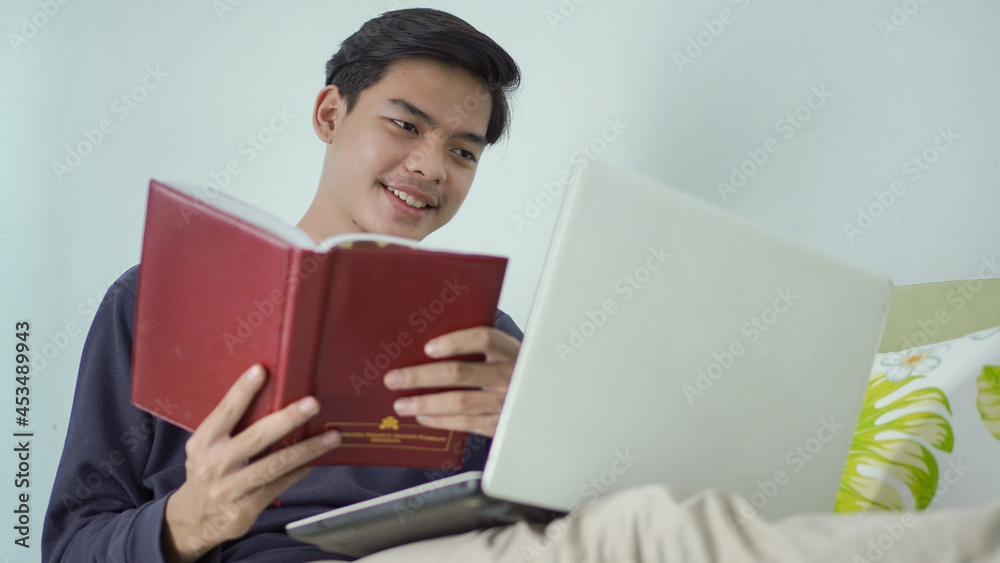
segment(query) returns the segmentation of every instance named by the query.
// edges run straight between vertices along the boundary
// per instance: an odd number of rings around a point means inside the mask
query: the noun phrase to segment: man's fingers
[[[428,415],[455,415],[464,414],[473,415],[498,413],[504,399],[504,393],[496,391],[451,391],[447,392],[401,398],[396,400],[394,404],[394,408],[397,414],[403,416]]]
[[[340,434],[335,431],[328,431],[268,455],[239,470],[236,476],[241,489],[248,493],[260,489],[270,491],[274,489],[276,483],[286,483],[288,487],[298,479],[288,482],[289,476],[296,474],[298,470],[305,469],[300,466],[328,451],[340,443]],[[273,498],[277,493],[268,492],[269,498]]]
[[[422,415],[417,417],[417,421],[421,424],[429,427],[468,432],[490,437],[495,435],[498,426],[499,414],[483,414],[481,415],[450,415],[436,416]]]
[[[501,406],[504,400],[520,345],[517,339],[492,327],[481,326],[449,333],[430,340],[425,346],[424,352],[432,358],[449,358],[470,354],[485,354],[486,362],[446,360],[391,370],[384,377],[384,385],[391,390],[426,389],[449,387],[469,388],[467,390],[451,391],[400,398],[394,404],[394,411],[401,416],[415,416],[419,423],[436,428],[472,432],[487,436],[494,435]]]
[[[195,442],[204,445],[214,442],[220,438],[229,436],[232,430],[245,413],[248,406],[263,384],[266,376],[266,370],[258,363],[248,369],[229,389],[224,397],[199,426],[192,438]]]
[[[257,421],[233,437],[226,446],[229,454],[233,460],[241,460],[251,458],[263,451],[275,442],[305,422],[319,411],[319,405],[314,397],[305,397]]]
[[[386,386],[391,390],[448,387],[465,387],[505,389],[509,383],[512,367],[511,362],[480,362],[441,361],[393,370],[386,374],[384,381]]]
[[[513,361],[516,357],[521,343],[515,338],[493,327],[481,326],[457,331],[440,336],[429,341],[425,346],[425,351],[431,358],[445,358],[459,355],[480,353],[485,354],[487,362],[500,361]]]

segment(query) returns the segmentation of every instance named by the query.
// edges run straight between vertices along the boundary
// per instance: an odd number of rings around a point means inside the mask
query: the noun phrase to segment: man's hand
[[[340,441],[339,433],[332,431],[308,439],[249,463],[250,459],[316,414],[320,408],[314,398],[306,397],[256,422],[237,435],[231,436],[232,431],[263,384],[266,372],[261,365],[255,365],[242,375],[186,443],[186,482],[167,500],[162,544],[167,561],[194,561],[218,544],[244,535],[271,500],[306,475],[309,470],[301,465],[336,446]]]
[[[520,344],[517,339],[495,328],[482,326],[443,335],[429,341],[425,347],[425,353],[432,358],[445,358],[467,354],[485,354],[485,362],[444,360],[390,371],[385,375],[384,382],[389,389],[398,390],[450,387],[465,387],[469,390],[458,390],[399,399],[393,404],[397,414],[404,416],[415,416],[418,422],[430,427],[471,432],[491,437],[496,433],[500,409],[507,391]]]

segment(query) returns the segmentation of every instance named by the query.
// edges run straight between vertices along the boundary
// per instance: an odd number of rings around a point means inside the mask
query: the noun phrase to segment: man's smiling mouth
[[[403,192],[391,188],[387,188],[391,192],[405,202],[406,204],[419,209],[427,206],[427,204],[421,201],[416,200],[412,195],[408,195]]]
[[[409,206],[419,210],[428,207],[434,207],[426,202],[418,199],[412,195],[405,192],[388,186],[383,183],[382,186]]]

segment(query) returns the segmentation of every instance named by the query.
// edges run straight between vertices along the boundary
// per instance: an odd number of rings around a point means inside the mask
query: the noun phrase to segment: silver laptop
[[[577,168],[569,185],[532,308],[498,429],[483,474],[465,474],[296,522],[286,527],[290,535],[332,551],[358,556],[398,544],[519,519],[542,521],[572,510],[609,491],[647,483],[667,483],[693,492],[710,487],[732,488],[749,500],[744,513],[778,517],[799,512],[832,510],[891,296],[891,281],[826,255],[682,192],[595,161]]]

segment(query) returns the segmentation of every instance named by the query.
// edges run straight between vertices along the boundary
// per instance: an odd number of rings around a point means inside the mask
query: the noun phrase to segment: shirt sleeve
[[[523,340],[523,334],[512,318],[505,312],[498,310],[494,325],[498,329],[516,338],[520,341]]]
[[[103,562],[140,561],[154,563],[163,561],[160,544],[167,494],[157,499],[143,483],[143,474],[150,456],[155,421],[152,416],[130,405],[129,397],[132,339],[136,295],[122,279],[136,274],[134,267],[111,286],[98,309],[84,346],[66,440],[46,514],[42,537],[42,561]]]

